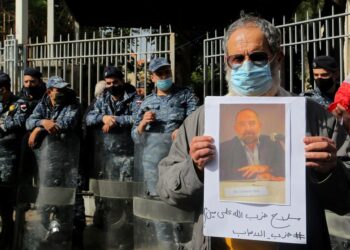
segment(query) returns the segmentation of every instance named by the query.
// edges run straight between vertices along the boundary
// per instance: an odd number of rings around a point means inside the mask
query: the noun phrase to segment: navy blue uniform
[[[151,111],[155,112],[155,121],[149,124],[146,128],[145,132],[151,132],[170,133],[179,128],[182,123],[188,115],[192,113],[198,106],[198,99],[190,88],[184,88],[173,86],[170,91],[168,95],[164,96],[158,96],[155,92],[147,96],[142,103],[138,111],[132,132],[132,136],[134,140],[138,140],[139,135],[137,131],[137,127],[143,118],[144,112]]]

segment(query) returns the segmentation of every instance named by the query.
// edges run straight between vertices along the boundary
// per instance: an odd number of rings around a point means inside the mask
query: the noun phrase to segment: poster
[[[210,236],[293,243],[306,243],[305,163],[303,139],[305,135],[305,119],[299,119],[305,116],[305,99],[298,97],[242,97],[238,98],[226,97],[207,97],[205,103],[205,133],[214,137],[217,155],[215,159],[205,168],[204,201],[204,234]]]

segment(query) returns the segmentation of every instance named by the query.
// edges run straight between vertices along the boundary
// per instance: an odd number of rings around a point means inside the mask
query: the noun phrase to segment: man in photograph
[[[221,143],[220,148],[220,180],[260,180],[283,181],[285,177],[285,154],[282,145],[284,144],[284,140],[278,136],[271,137],[266,135],[261,135],[262,125],[258,115],[253,109],[244,109],[239,111],[236,115],[233,127],[236,135],[233,139]]]

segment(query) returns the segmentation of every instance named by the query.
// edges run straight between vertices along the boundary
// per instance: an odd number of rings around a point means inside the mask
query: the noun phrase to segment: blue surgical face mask
[[[254,64],[250,61],[245,61],[242,65],[238,66],[234,66],[231,71],[231,85],[234,91],[241,95],[248,96],[257,96],[262,95],[268,91],[271,87],[273,83],[271,73],[270,65],[269,63],[264,66],[258,66]]]
[[[161,79],[157,80],[156,85],[157,88],[162,91],[166,91],[167,90],[172,86],[173,82],[171,77],[166,79]]]

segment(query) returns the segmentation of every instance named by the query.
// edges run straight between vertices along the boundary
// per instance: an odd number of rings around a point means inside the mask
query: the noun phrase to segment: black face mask
[[[108,88],[108,91],[114,96],[120,96],[124,94],[124,86],[120,85],[113,85],[113,86]]]
[[[322,93],[325,93],[331,89],[331,88],[334,84],[334,82],[332,78],[328,78],[324,79],[322,78],[318,78],[320,79],[315,79],[316,84],[318,88],[319,88]]]
[[[31,98],[35,100],[41,99],[41,98],[43,95],[45,91],[45,89],[38,87],[25,87],[24,89],[25,95],[29,97],[29,96],[33,97]]]
[[[65,93],[64,93],[59,92],[55,94],[55,101],[57,105],[61,105],[65,103],[66,103],[66,97]]]

